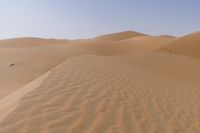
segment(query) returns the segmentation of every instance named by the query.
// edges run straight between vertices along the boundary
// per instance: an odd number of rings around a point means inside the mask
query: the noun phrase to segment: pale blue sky
[[[154,35],[164,34],[181,35],[200,30],[200,0],[0,0],[0,39],[26,36],[50,38],[66,38],[70,39],[79,38],[87,38],[102,34],[114,32],[130,30],[137,31]]]

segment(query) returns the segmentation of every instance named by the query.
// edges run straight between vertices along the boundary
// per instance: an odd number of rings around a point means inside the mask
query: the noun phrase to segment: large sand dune
[[[200,75],[195,72],[199,72],[200,62],[196,59],[189,58],[182,56],[167,54],[150,54],[143,57],[136,58],[132,56],[119,56],[115,57],[95,56],[84,56],[70,59],[60,66],[53,70],[46,80],[36,89],[22,98],[18,107],[6,117],[6,119],[0,124],[0,133],[36,133],[59,133],[63,133],[67,132],[72,133],[88,132],[95,133],[131,133],[135,132],[140,133],[156,133],[154,132],[171,133],[183,132],[191,133],[198,132],[200,128],[199,106],[200,102],[199,83]]]
[[[0,93],[2,98],[0,100],[0,133],[196,133],[200,132],[200,112],[199,108],[200,102],[199,98],[200,96],[200,62],[198,55],[198,49],[199,33],[194,33],[184,37],[177,38],[169,36],[151,36],[134,32],[121,32],[91,39],[74,41],[60,40],[40,40],[48,43],[38,43],[37,48],[34,44],[16,43],[0,44]],[[180,54],[175,54],[171,53],[171,49],[174,51],[185,51]],[[34,38],[25,38],[27,40]],[[42,76],[45,72],[49,72]],[[23,40],[24,38],[17,40]]]
[[[112,42],[108,41],[95,39],[78,41],[55,40],[32,38],[19,38],[15,39],[4,40],[0,41],[0,98],[5,96],[28,83],[57,65],[69,58],[76,56],[91,54],[102,55],[111,55],[132,54],[139,54],[144,53],[151,50],[150,48],[145,48],[134,45],[131,43],[116,42]]]
[[[191,34],[190,34],[183,37],[178,38],[170,43],[166,46],[161,48],[161,50],[177,54],[186,55],[184,56],[189,56],[197,58],[200,58],[200,32],[196,32]]]

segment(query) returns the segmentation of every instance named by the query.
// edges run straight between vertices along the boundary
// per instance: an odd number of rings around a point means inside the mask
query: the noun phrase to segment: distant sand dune
[[[151,49],[135,46],[130,43],[117,42],[113,42],[95,39],[88,40],[74,41],[66,42],[62,40],[52,40],[33,38],[19,38],[15,39],[4,40],[0,41],[0,98],[5,96],[28,83],[51,69],[64,61],[69,58],[76,56],[91,54],[102,55],[109,55],[136,54],[141,54],[150,51]]]
[[[140,36],[138,37],[130,38],[122,41],[125,42],[130,43],[137,44],[141,47],[152,49],[154,49],[162,47],[171,42],[175,39],[175,37],[167,36]]]
[[[150,47],[148,48],[138,46],[128,42],[122,42],[118,41],[116,42],[101,40],[96,39],[92,39],[90,40],[82,41],[77,43],[73,43],[73,45],[77,47],[77,49],[85,50],[84,51],[84,55],[90,54],[101,55],[107,55],[107,56],[128,54],[141,54],[145,52],[153,50]]]
[[[13,48],[29,47],[36,47],[40,46],[39,47],[43,46],[56,45],[71,42],[67,40],[59,40],[53,39],[49,39],[35,38],[27,37],[25,38],[18,38],[12,39],[0,40],[0,48],[4,47],[5,48],[10,48],[8,47],[12,48],[15,47]]]
[[[168,45],[161,48],[162,51],[165,51],[177,54],[186,55],[184,56],[189,56],[197,58],[200,58],[200,32],[196,32],[191,34],[190,34],[180,38],[178,38],[174,41],[173,41]]]
[[[140,36],[144,36],[146,34],[131,31],[127,31],[125,32],[115,33],[103,35],[95,38],[97,39],[111,41],[118,41],[127,39]]]

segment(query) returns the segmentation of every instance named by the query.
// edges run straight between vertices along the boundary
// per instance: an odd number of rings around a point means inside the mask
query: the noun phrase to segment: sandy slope
[[[101,40],[114,41],[118,41],[127,39],[140,36],[144,36],[146,34],[130,31],[125,31],[127,32],[122,32],[109,34],[103,35],[95,38]]]
[[[12,93],[4,98],[3,97],[0,101],[0,115],[1,113],[0,118],[0,122],[11,112],[18,106],[18,104],[23,96],[28,93],[32,91],[36,88],[39,87],[39,86],[43,81],[49,74],[51,72],[48,72],[39,77],[35,80],[29,83],[23,87]]]
[[[108,41],[96,39],[93,39],[89,40],[83,41],[76,43],[71,44],[73,45],[74,48],[76,45],[76,49],[80,49],[80,50],[84,51],[84,54],[90,54],[101,55],[105,55],[109,56],[114,55],[133,54],[139,54],[147,52],[152,50],[151,47],[152,46],[146,47],[140,47],[139,45],[135,45],[131,43],[127,42],[114,41]]]
[[[71,41],[67,40],[63,40],[49,39],[35,38],[27,37],[25,38],[18,38],[12,39],[0,40],[0,48],[4,47],[8,48],[8,47],[12,48],[14,47],[18,48],[27,47],[39,47],[43,46],[56,45],[66,43]]]
[[[182,55],[189,56],[197,58],[200,58],[200,32],[196,32],[191,34],[190,34],[183,37],[178,38],[170,43],[170,44],[161,48],[162,51],[165,51],[173,53]]]
[[[175,37],[169,36],[140,36],[138,37],[131,38],[124,40],[123,41],[123,42],[137,44],[141,46],[142,47],[149,47],[147,48],[151,47],[151,49],[154,49],[162,47],[168,44],[174,40],[175,40]]]
[[[42,84],[36,89],[22,98],[18,107],[6,117],[6,119],[0,124],[0,133],[41,133],[63,133],[67,132],[72,133],[111,133],[109,132],[118,133],[157,133],[195,133],[200,131],[200,121],[199,112],[200,98],[199,83],[200,75],[198,74],[200,65],[199,60],[187,57],[170,54],[153,53],[142,57],[124,56],[112,56],[108,57],[104,56],[82,56],[70,59],[54,70]]]
[[[34,38],[20,38],[14,39],[4,40],[0,41],[0,98],[1,98],[18,89],[36,78],[62,62],[67,59],[76,56],[91,54],[104,55],[110,55],[133,54],[139,54],[144,53],[150,50],[149,48],[142,48],[135,46],[130,43],[118,42],[113,42],[102,40],[95,39],[78,41],[71,42],[60,40],[50,40]]]
[[[45,46],[42,44],[35,44],[38,45],[37,47],[33,46],[29,46],[33,44],[29,43],[27,47],[25,46],[26,44],[16,42],[16,45],[12,43],[9,44],[8,47],[3,46],[4,44],[5,43],[0,43],[0,98],[21,87],[39,76],[58,64],[59,64],[66,59],[65,52],[67,52],[63,49],[64,45],[65,44],[56,44],[54,45],[50,44]],[[28,40],[25,41],[29,42]]]
[[[75,41],[59,40],[48,40],[33,38],[25,38],[10,40],[4,40],[4,44],[0,42],[0,114],[0,133],[104,133],[193,133],[200,132],[200,112],[199,108],[200,102],[200,70],[199,49],[198,45],[199,41],[199,32],[180,38],[176,38],[169,36],[162,36],[154,37],[135,32],[122,32],[103,36],[92,39]],[[47,71],[49,71],[48,77],[44,75],[37,79],[35,79]],[[171,54],[175,51],[182,51],[180,55],[176,54]]]

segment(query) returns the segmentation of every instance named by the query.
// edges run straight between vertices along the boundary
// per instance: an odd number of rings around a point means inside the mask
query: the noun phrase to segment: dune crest
[[[30,37],[26,37],[24,38],[18,38],[12,39],[0,40],[0,48],[17,48],[32,47],[39,47],[44,46],[55,45],[62,44],[70,42],[71,41],[65,40],[50,39],[34,38]]]
[[[109,41],[118,41],[127,39],[139,36],[141,36],[145,35],[145,34],[137,32],[131,31],[125,31],[127,32],[122,32],[109,34],[103,35],[95,38],[97,39]]]

